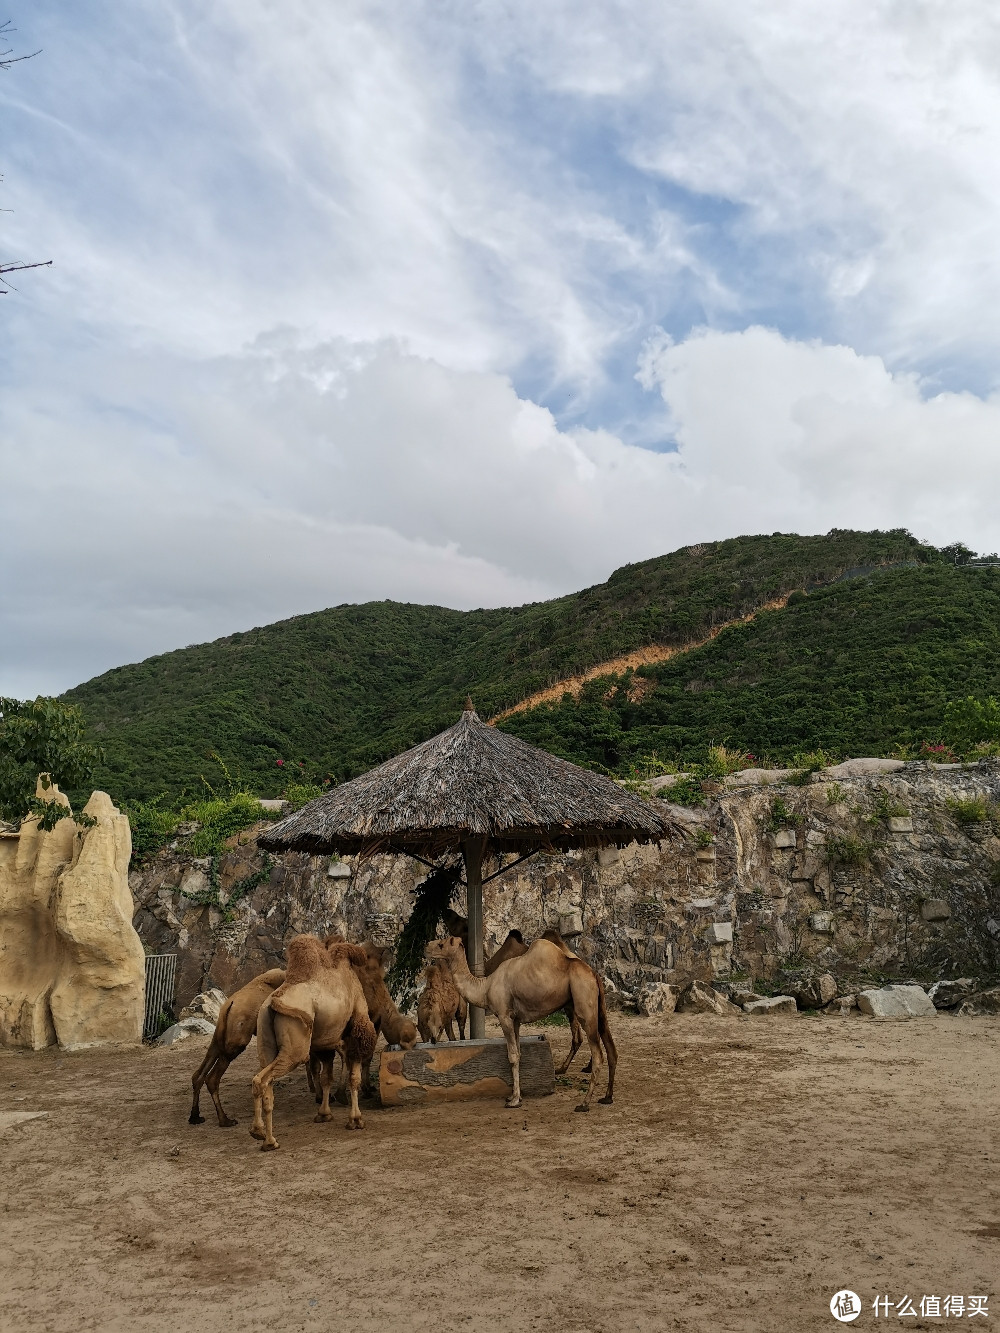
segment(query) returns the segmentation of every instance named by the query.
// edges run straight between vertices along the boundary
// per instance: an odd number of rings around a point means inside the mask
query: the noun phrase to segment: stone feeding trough
[[[483,1039],[419,1045],[409,1050],[387,1050],[382,1052],[378,1080],[380,1099],[385,1107],[444,1101],[507,1098],[513,1087],[505,1042],[501,1039]],[[554,1063],[550,1046],[546,1036],[520,1037],[520,1080],[522,1097],[540,1097],[552,1094],[555,1089]]]

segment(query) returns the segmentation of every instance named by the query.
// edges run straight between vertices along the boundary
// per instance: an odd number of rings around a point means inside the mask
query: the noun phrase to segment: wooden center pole
[[[475,976],[484,976],[483,911],[482,864],[485,846],[485,838],[469,838],[462,843],[467,890],[468,941],[467,953],[470,970]],[[471,1039],[483,1039],[485,1035],[485,1013],[482,1008],[470,1005],[469,1018],[469,1034]]]

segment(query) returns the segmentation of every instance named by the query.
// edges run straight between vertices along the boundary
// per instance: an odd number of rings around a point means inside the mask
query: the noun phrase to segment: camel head
[[[463,940],[458,936],[448,936],[429,941],[425,947],[424,956],[430,964],[442,960],[450,965],[465,955]]]

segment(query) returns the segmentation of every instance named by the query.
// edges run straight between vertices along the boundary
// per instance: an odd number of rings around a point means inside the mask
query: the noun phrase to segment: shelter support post
[[[469,838],[462,843],[467,892],[468,944],[468,959],[470,970],[474,975],[480,977],[484,975],[484,948],[482,864],[485,847],[485,838]],[[470,1006],[469,1019],[470,1036],[473,1040],[485,1038],[485,1011],[477,1006]]]

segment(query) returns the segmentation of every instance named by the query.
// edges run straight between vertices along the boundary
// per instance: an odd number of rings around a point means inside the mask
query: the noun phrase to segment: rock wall
[[[72,1050],[112,1042],[135,1042],[141,1039],[144,1004],[144,948],[132,925],[133,903],[127,880],[131,843],[128,821],[103,792],[94,792],[83,812],[96,822],[83,828],[70,817],[61,819],[51,831],[41,831],[37,817],[26,820],[18,833],[0,834],[0,1044],[38,1049],[55,1043]],[[46,791],[39,783],[38,797],[68,806],[68,799],[52,784]]]
[[[531,935],[557,925],[603,970],[613,988],[629,996],[649,982],[723,981],[740,975],[769,982],[787,969],[814,963],[842,978],[999,971],[1000,965],[1000,846],[988,803],[1000,800],[1000,766],[995,762],[953,767],[859,760],[796,786],[782,773],[737,775],[710,794],[704,808],[666,807],[686,832],[681,840],[657,846],[537,857],[484,886],[487,952],[514,926]],[[212,863],[168,850],[129,877],[136,902],[135,925],[148,950],[179,952],[176,1009],[210,985],[229,993],[254,974],[281,963],[286,943],[296,932],[336,930],[390,944],[409,911],[410,891],[427,874],[424,865],[405,857],[339,861],[297,854],[265,859],[251,836]]]

